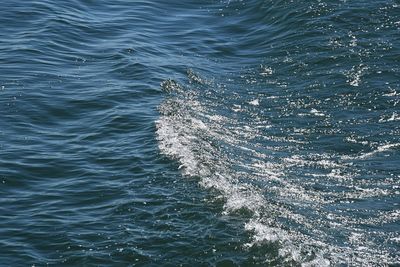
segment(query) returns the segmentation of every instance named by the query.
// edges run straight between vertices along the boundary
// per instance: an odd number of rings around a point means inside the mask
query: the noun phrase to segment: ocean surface
[[[400,266],[400,2],[396,0],[293,0],[215,0],[193,1],[129,0],[3,1],[0,6],[0,266]]]

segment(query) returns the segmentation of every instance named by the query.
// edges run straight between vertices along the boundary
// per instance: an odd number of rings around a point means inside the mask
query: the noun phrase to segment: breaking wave
[[[393,202],[400,189],[395,177],[368,179],[364,177],[369,172],[361,171],[362,161],[383,152],[398,148],[398,144],[388,144],[380,146],[375,150],[357,155],[327,151],[316,152],[314,148],[318,138],[305,138],[297,133],[312,133],[315,129],[306,125],[285,132],[278,122],[286,119],[284,114],[267,114],[265,110],[284,105],[295,98],[287,95],[243,94],[234,93],[234,83],[217,83],[207,80],[189,69],[187,80],[180,83],[173,80],[166,80],[160,85],[168,95],[159,108],[161,116],[157,122],[157,136],[161,152],[179,163],[179,167],[184,175],[198,178],[201,186],[214,192],[216,197],[224,200],[223,213],[246,218],[244,228],[251,236],[249,241],[243,243],[243,249],[262,247],[270,248],[264,257],[265,262],[281,264],[301,264],[305,266],[326,266],[339,264],[372,265],[378,263],[393,263],[399,260],[395,250],[399,243],[399,234],[389,230],[400,217],[400,213]],[[384,211],[371,204],[378,202],[387,207]],[[348,137],[343,142],[358,142]],[[316,112],[310,111],[311,116],[320,117]],[[266,72],[262,68],[260,76]]]

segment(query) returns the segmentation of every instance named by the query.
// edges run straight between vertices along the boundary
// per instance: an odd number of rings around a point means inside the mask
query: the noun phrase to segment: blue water
[[[397,0],[373,1],[304,1],[266,0],[146,1],[34,1],[1,1],[0,19],[0,266],[394,266],[400,264],[400,4]]]

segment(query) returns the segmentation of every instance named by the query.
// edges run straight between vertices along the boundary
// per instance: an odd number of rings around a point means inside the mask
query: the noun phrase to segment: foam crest
[[[381,249],[379,243],[381,241],[380,232],[372,233],[365,229],[359,229],[360,225],[372,227],[385,223],[392,223],[398,219],[398,213],[383,213],[378,217],[372,218],[364,205],[374,198],[392,197],[399,190],[392,187],[393,181],[383,181],[373,186],[362,180],[353,160],[369,158],[376,154],[398,148],[398,143],[381,145],[371,152],[351,158],[332,153],[299,153],[299,149],[305,142],[298,143],[293,137],[274,135],[268,121],[257,117],[258,108],[245,97],[234,107],[237,112],[226,112],[223,105],[215,105],[226,100],[222,91],[217,93],[214,84],[201,82],[207,80],[191,70],[187,72],[189,88],[170,80],[161,83],[169,95],[159,107],[161,116],[156,123],[160,152],[179,162],[179,167],[184,175],[198,178],[200,186],[217,192],[217,198],[224,200],[222,213],[248,218],[243,228],[251,234],[251,240],[244,244],[244,248],[250,249],[262,246],[272,246],[277,249],[279,262],[289,264],[294,262],[303,266],[328,266],[332,264],[353,262],[357,265],[368,265],[375,261],[374,257],[379,257],[384,262],[394,262],[393,251]],[[263,145],[265,141],[285,144],[285,147]],[[260,97],[255,98],[258,104],[269,99],[267,95],[264,99]],[[347,141],[356,144],[360,142],[354,137],[349,137]],[[298,179],[296,173],[304,173],[304,178]],[[311,112],[316,116],[323,114],[316,110]],[[298,132],[307,132],[307,129],[299,129]],[[357,218],[354,213],[360,214]]]
[[[377,154],[389,151],[396,148],[400,146],[400,143],[395,143],[393,144],[386,144],[378,146],[377,148],[370,152],[365,153],[355,157],[357,159],[366,159],[376,155]],[[343,156],[343,159],[351,159],[352,157],[347,156]]]

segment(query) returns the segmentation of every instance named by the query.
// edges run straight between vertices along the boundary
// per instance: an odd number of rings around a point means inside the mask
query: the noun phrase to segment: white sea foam
[[[353,66],[353,68],[349,71],[346,74],[347,78],[347,82],[352,86],[358,87],[360,85],[361,81],[361,79],[365,71],[368,70],[368,67],[362,64],[358,66]]]
[[[273,74],[273,69],[270,67],[261,65],[261,69],[260,74],[262,76],[269,76]]]
[[[380,123],[385,122],[400,121],[400,116],[397,112],[393,112],[390,116],[382,116],[379,120]]]
[[[319,110],[312,108],[314,109],[311,109],[310,113],[316,116],[318,116],[322,117],[326,116],[323,112],[317,111]]]
[[[259,106],[259,99],[255,99],[251,101],[249,101],[249,104],[255,106]]]
[[[391,91],[392,92],[388,93],[382,95],[388,97],[399,96],[400,94],[400,93],[395,90],[391,90]]]
[[[370,152],[366,153],[363,154],[356,157],[356,158],[361,159],[365,159],[370,157],[376,154],[388,151],[392,149],[400,146],[400,143],[396,143],[394,144],[387,144],[379,146],[374,150]]]
[[[161,116],[156,123],[160,151],[171,158],[176,159],[183,174],[188,176],[197,177],[201,186],[218,192],[218,198],[224,199],[223,214],[241,214],[243,210],[249,218],[244,227],[251,235],[251,240],[243,246],[247,248],[273,244],[277,246],[280,258],[285,262],[296,262],[304,266],[327,266],[338,263],[352,262],[356,265],[364,265],[375,261],[375,256],[388,263],[388,254],[375,249],[376,245],[366,232],[360,232],[362,239],[350,234],[347,247],[336,245],[330,231],[340,234],[341,232],[356,233],[353,229],[361,223],[376,225],[382,222],[391,222],[398,218],[398,214],[383,214],[379,217],[362,219],[335,212],[327,212],[324,207],[336,203],[347,203],[356,199],[361,200],[373,197],[382,197],[394,194],[393,189],[388,189],[384,183],[373,188],[357,182],[357,171],[349,171],[352,165],[351,160],[368,158],[375,154],[396,148],[399,144],[387,144],[379,146],[373,151],[350,159],[328,154],[318,154],[300,155],[293,153],[274,161],[268,152],[280,151],[279,147],[264,147],[255,141],[260,138],[292,144],[291,139],[286,137],[262,136],[262,130],[269,130],[268,122],[261,120],[251,123],[245,120],[238,121],[234,116],[225,115],[215,113],[206,101],[199,101],[197,93],[189,92],[175,83],[169,83],[172,92],[174,86],[180,87],[179,94],[169,96],[160,107]],[[298,168],[310,168],[309,179],[301,182],[290,174]],[[333,188],[344,188],[346,191],[322,191],[314,187],[324,183]],[[360,142],[350,136],[348,142]],[[242,112],[249,112],[236,105]],[[302,213],[305,208],[308,213]],[[305,132],[299,128],[300,133]]]

